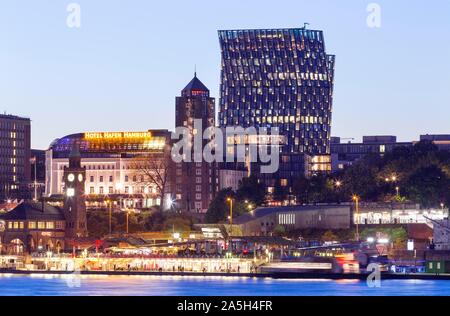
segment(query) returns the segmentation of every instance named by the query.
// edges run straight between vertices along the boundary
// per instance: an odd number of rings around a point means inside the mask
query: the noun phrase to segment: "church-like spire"
[[[204,96],[209,97],[209,89],[199,80],[197,76],[197,72],[195,70],[194,75],[194,77],[182,91],[182,96],[186,96],[190,97],[195,96]]]

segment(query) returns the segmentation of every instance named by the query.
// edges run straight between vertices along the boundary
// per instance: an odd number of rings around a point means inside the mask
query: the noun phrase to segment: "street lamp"
[[[128,236],[129,233],[129,215],[130,211],[128,210],[126,210],[126,232]]]
[[[360,238],[359,235],[359,199],[360,199],[357,195],[353,195],[352,199],[355,201],[355,205],[356,219],[355,217],[356,225],[356,239],[359,243]]]
[[[244,201],[246,205],[246,208],[250,211],[252,211],[253,207],[253,206],[250,202],[249,200],[246,200]]]
[[[232,233],[233,215],[233,199],[229,197],[227,200],[230,204],[229,223],[230,221],[230,232],[228,237],[230,237],[231,237]],[[231,242],[232,242],[231,238],[229,238],[229,251],[230,249],[232,252],[232,247]]]
[[[339,191],[342,185],[342,182],[338,180],[337,181],[336,179],[335,184],[336,191]],[[337,196],[338,204],[340,204],[340,196],[339,192],[337,192]]]
[[[400,187],[399,189],[399,186],[396,186],[395,190],[396,189],[397,198],[398,197],[400,196],[399,191]]]
[[[230,204],[229,220],[230,222],[230,233],[232,233],[232,229],[233,217],[233,199],[231,198],[227,198],[227,200]]]

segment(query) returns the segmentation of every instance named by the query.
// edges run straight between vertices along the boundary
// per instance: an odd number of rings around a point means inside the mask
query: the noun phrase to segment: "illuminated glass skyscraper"
[[[303,153],[313,156],[330,155],[330,139],[334,70],[335,57],[326,53],[323,32],[321,31],[299,28],[294,29],[240,30],[219,31],[222,59],[219,122],[221,127],[231,126],[279,128],[280,134],[286,136],[287,144],[282,151],[286,153]]]

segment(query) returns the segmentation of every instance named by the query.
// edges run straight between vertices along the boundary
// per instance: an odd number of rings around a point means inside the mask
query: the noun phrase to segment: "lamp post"
[[[230,213],[229,217],[230,227],[230,232],[228,238],[229,236],[229,250],[233,251],[232,250],[232,241],[231,236],[233,232],[232,233],[233,217],[233,199],[231,198],[227,198],[227,200],[230,204]]]
[[[359,229],[359,199],[360,199],[357,195],[353,195],[352,199],[355,201],[355,210],[356,216],[355,220],[356,228],[356,241],[360,242]]]
[[[109,204],[109,235],[113,234],[112,233],[112,200],[110,199],[108,200]]]
[[[340,196],[339,192],[342,185],[342,182],[338,180],[336,182],[335,180],[335,185],[337,193],[338,203],[339,205],[340,203]]]
[[[38,200],[37,195],[37,158],[35,157],[33,158],[34,164],[34,200],[36,201]]]
[[[227,198],[227,200],[230,204],[229,220],[230,224],[230,234],[232,233],[233,217],[233,199],[231,198]]]
[[[249,200],[245,200],[246,208],[250,211],[254,210],[253,209],[253,206],[251,202]]]
[[[116,190],[116,194],[120,195],[119,196],[119,209],[123,208],[122,207],[122,200],[121,191],[123,187],[123,184],[121,182],[117,182],[115,186]]]
[[[126,213],[126,233],[128,236],[129,232],[129,211],[127,208]]]

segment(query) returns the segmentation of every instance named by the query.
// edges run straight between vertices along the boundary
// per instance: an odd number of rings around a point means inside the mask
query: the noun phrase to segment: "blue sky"
[[[218,98],[220,56],[217,29],[301,27],[305,21],[310,23],[310,28],[324,30],[327,52],[337,55],[332,135],[360,138],[363,134],[397,134],[400,140],[416,140],[421,133],[450,133],[450,0],[425,1],[301,0],[190,0],[141,1],[99,0],[77,0],[73,1],[53,0],[1,0],[0,5],[0,111],[30,117],[32,121],[32,143],[35,148],[46,148],[53,139],[75,132],[94,131],[144,130],[154,128],[174,128],[174,98],[191,79],[196,64],[199,78],[209,87],[213,96]],[[66,7],[71,1],[81,5],[81,29],[68,28]],[[366,22],[367,16],[366,7],[371,1],[381,5],[381,28],[369,28]]]

